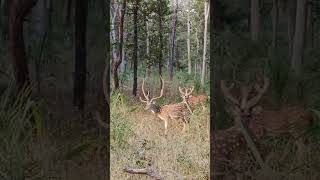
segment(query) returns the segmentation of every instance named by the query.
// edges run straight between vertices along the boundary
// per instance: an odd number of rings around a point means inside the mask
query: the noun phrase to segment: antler
[[[143,79],[142,86],[142,90],[143,94],[146,99],[147,100],[143,100],[140,95],[140,97],[139,97],[141,101],[146,103],[149,102],[149,92],[148,90],[147,95],[145,94],[144,87],[144,80],[146,79]]]
[[[144,90],[144,80],[143,78],[142,87],[142,91],[144,96],[146,100],[144,100],[140,97],[139,97],[141,101],[146,103],[150,103],[155,100],[161,98],[163,96],[164,86],[164,81],[162,77],[163,76],[160,76],[161,82],[162,80],[162,85],[160,93],[160,96],[151,98],[151,99],[150,101],[149,95],[149,91],[147,91],[147,95]]]
[[[190,95],[191,95],[192,91],[193,93],[194,87],[193,85],[191,88],[181,88],[180,86],[178,87],[181,94],[186,97]]]
[[[234,86],[234,83],[233,83],[228,87],[227,88],[226,82],[225,80],[221,80],[220,84],[221,88],[223,94],[226,98],[228,100],[232,103],[236,104],[234,105],[239,105],[239,100],[232,95],[230,91]]]
[[[253,98],[247,102],[247,104],[248,108],[249,108],[257,104],[261,98],[264,93],[265,93],[269,86],[270,82],[270,81],[265,75],[264,78],[263,86],[261,87],[256,83],[255,82],[254,88],[257,92],[258,94]]]
[[[162,82],[162,86],[160,92],[160,96],[152,98],[150,101],[151,102],[154,100],[161,98],[163,96],[164,86],[164,81],[161,75],[160,78]]]
[[[188,96],[191,95],[192,91],[193,93],[194,87],[193,85],[192,87],[187,89],[186,91],[187,93],[186,93]],[[188,89],[190,91],[188,92],[187,91]]]

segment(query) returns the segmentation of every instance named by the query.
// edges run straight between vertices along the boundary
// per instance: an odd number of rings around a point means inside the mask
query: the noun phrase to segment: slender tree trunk
[[[1,2],[1,16],[2,34],[2,38],[5,40],[7,40],[9,36],[8,33],[9,35],[9,10],[11,6],[13,0],[5,0]]]
[[[85,103],[86,78],[87,71],[86,66],[86,55],[87,57],[86,48],[86,28],[87,24],[88,6],[88,1],[86,0],[76,0],[75,23],[75,64],[74,85],[74,91],[73,104],[79,108],[81,110],[83,110]]]
[[[149,23],[147,18],[145,23],[146,25],[146,47],[147,45],[146,49],[147,47],[146,51],[147,55],[146,70],[146,76],[149,78],[151,75],[151,70],[152,66],[150,58],[150,49],[149,34]]]
[[[206,48],[207,44],[207,28],[209,13],[210,7],[208,2],[206,0],[205,4],[205,8],[204,12],[205,14],[204,31],[204,40],[203,57],[202,64],[201,81],[201,85],[204,86],[205,78],[206,62],[206,54],[207,46]]]
[[[306,48],[313,48],[312,38],[313,32],[313,25],[312,21],[313,17],[312,16],[312,2],[307,2],[306,6],[306,10],[305,14],[306,12],[305,19],[306,17],[305,24],[305,43],[304,43]]]
[[[119,58],[118,56],[115,60],[114,58],[113,69],[113,75],[114,85],[114,89],[119,89],[119,81],[118,72],[118,68],[122,61],[122,57],[123,55],[121,50],[123,45],[123,32],[124,20],[126,9],[126,0],[123,0],[120,18],[119,32],[119,36],[120,38],[118,52],[119,50]]]
[[[65,0],[65,6],[64,19],[64,23],[65,25],[69,25],[70,23],[71,18],[71,14],[72,8],[73,0]]]
[[[299,76],[301,73],[301,69],[303,56],[304,44],[305,22],[305,20],[306,0],[299,0],[298,2],[297,0],[296,19],[295,34],[294,38],[293,51],[291,63],[291,68],[294,70],[295,74]]]
[[[259,32],[260,21],[259,4],[259,0],[251,0],[251,19],[250,17],[251,25],[251,38],[253,41],[257,41],[258,40]]]
[[[289,53],[289,58],[292,58],[292,54],[293,42],[295,32],[296,14],[296,6],[297,0],[289,0],[287,1],[288,5],[287,3],[288,22],[288,35]]]
[[[121,51],[122,51],[122,61],[120,65],[120,69],[119,67],[121,73],[125,71],[125,67],[127,62],[126,55],[126,51],[125,51],[127,40],[126,42],[127,36],[128,36],[126,32],[126,28],[124,27],[123,28],[123,43]],[[124,17],[124,21],[126,21],[126,17]],[[125,26],[125,24],[123,25]]]
[[[135,0],[134,15],[134,46],[133,61],[134,67],[133,90],[133,95],[136,96],[137,94],[137,75],[138,59],[138,28],[137,24],[138,18],[138,14],[139,0]]]
[[[158,0],[158,8],[159,24],[159,38],[160,44],[159,61],[158,67],[159,71],[159,75],[162,76],[162,70],[163,54],[163,36],[162,31],[163,27],[162,22],[162,0]],[[161,83],[162,83],[161,79],[160,82]]]
[[[272,18],[272,45],[274,49],[277,45],[277,29],[279,17],[279,9],[278,2],[279,4],[278,0],[273,0]]]
[[[169,80],[172,81],[173,77],[173,65],[174,59],[175,57],[177,61],[177,57],[175,55],[176,38],[176,28],[177,18],[178,4],[178,0],[176,0],[175,4],[173,20],[172,21],[172,34],[171,45],[172,43],[171,50],[171,54],[169,64]],[[178,66],[178,63],[175,64]]]
[[[10,13],[9,20],[9,49],[10,55],[12,59],[15,78],[17,86],[20,90],[26,85],[30,85],[29,73],[28,68],[28,64],[26,56],[24,40],[23,33],[23,24],[25,18],[30,12],[32,8],[36,5],[37,0],[12,0],[10,6],[9,15]]]
[[[191,51],[190,53],[191,49],[190,51],[191,48],[190,45],[191,47],[190,42],[190,15],[191,7],[190,3],[191,5],[190,1],[192,0],[189,0],[189,5],[187,17],[187,32],[188,30],[187,35],[187,42],[188,58],[188,74],[191,74],[192,72],[191,56]]]
[[[38,1],[34,9],[35,27],[36,34],[35,32],[36,37],[40,37],[36,42],[37,47],[40,51],[35,60],[35,77],[37,84],[37,89],[38,93],[40,93],[41,79],[41,68],[43,46],[45,46],[45,44],[47,33],[47,21],[48,13],[46,3],[47,2],[43,0],[39,0],[41,1]]]

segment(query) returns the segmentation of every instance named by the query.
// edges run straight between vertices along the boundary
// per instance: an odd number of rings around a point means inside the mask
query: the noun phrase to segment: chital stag
[[[194,89],[194,86],[190,87],[192,88],[188,88],[184,87],[185,88],[178,87],[178,88],[180,92],[180,96],[182,97],[183,101],[188,103],[188,104],[191,108],[195,108],[196,106],[201,105],[204,111],[205,109],[205,104],[208,98],[207,96],[203,95],[193,96],[192,93]]]
[[[160,107],[154,103],[154,100],[161,98],[163,96],[164,86],[164,82],[162,77],[160,76],[162,82],[162,86],[160,91],[160,95],[158,97],[154,97],[150,98],[149,96],[149,92],[148,90],[146,94],[144,88],[144,81],[143,79],[142,86],[142,92],[146,100],[143,100],[140,96],[140,100],[145,103],[146,103],[145,110],[148,110],[157,115],[160,119],[164,121],[165,133],[165,135],[167,135],[167,131],[168,123],[169,120],[182,120],[183,125],[183,129],[182,132],[184,132],[186,127],[186,123],[188,122],[188,110],[185,103],[181,103],[164,105]]]
[[[230,106],[228,110],[233,114],[235,119],[239,118],[245,123],[247,127],[254,139],[259,139],[272,136],[278,136],[282,134],[292,135],[296,140],[295,142],[298,148],[297,152],[298,158],[301,158],[301,154],[303,147],[303,143],[301,138],[299,138],[311,124],[312,117],[312,113],[304,108],[299,106],[285,106],[278,110],[265,110],[260,106],[258,104],[263,95],[266,91],[269,85],[269,80],[267,77],[263,77],[263,85],[256,83],[253,85],[246,86],[240,83],[240,98],[235,97],[231,92],[234,87],[234,83],[229,86],[226,85],[226,81],[221,81],[221,88],[226,100],[230,103],[231,107]]]

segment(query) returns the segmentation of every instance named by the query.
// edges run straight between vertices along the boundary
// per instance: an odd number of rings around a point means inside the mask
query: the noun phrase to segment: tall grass
[[[197,109],[191,117],[189,127],[184,135],[181,133],[182,127],[177,121],[169,121],[168,128],[168,136],[164,137],[164,122],[155,116],[150,112],[144,110],[145,104],[140,102],[137,97],[132,97],[132,80],[124,81],[126,88],[119,92],[114,92],[111,96],[111,158],[111,179],[148,179],[148,177],[143,175],[133,175],[124,173],[122,169],[126,166],[137,168],[145,168],[150,166],[156,170],[167,179],[177,179],[181,178],[188,179],[209,179],[209,105],[203,113],[201,108]],[[200,83],[191,76],[183,72],[176,72],[173,81],[169,81],[167,76],[164,74],[165,87],[164,96],[155,102],[159,105],[181,102],[178,86],[188,86],[195,85],[195,90],[194,94],[203,93],[203,90],[208,93],[208,86],[204,89],[197,87]],[[150,91],[150,96],[158,96],[160,89],[160,80],[157,72],[154,72],[151,77],[146,79],[145,86],[145,90]],[[142,94],[141,89],[142,78],[138,78],[138,96]]]
[[[34,139],[33,130],[33,126],[31,122],[32,116],[31,112],[34,105],[34,102],[30,100],[29,94],[30,94],[29,88],[19,94],[19,96],[13,96],[14,92],[13,85],[11,84],[4,93],[1,97],[0,108],[0,175],[0,179],[7,180],[19,180],[27,178],[34,179],[41,179],[38,163],[35,159],[34,155],[30,151],[30,147],[33,143]]]

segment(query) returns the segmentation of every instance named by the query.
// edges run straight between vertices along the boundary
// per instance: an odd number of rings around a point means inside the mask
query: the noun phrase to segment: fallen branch
[[[157,172],[151,168],[149,167],[147,168],[137,169],[126,167],[123,169],[124,171],[125,172],[133,174],[145,174],[154,178],[157,180],[163,180],[164,178]]]

